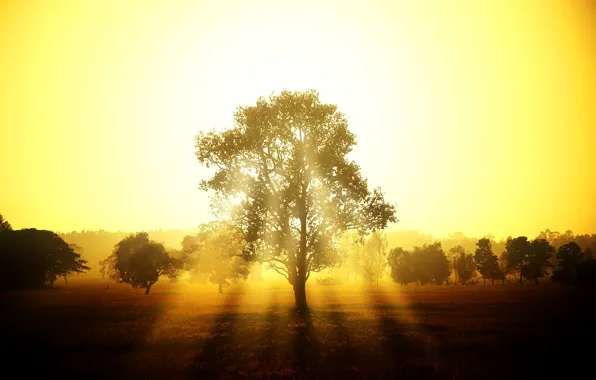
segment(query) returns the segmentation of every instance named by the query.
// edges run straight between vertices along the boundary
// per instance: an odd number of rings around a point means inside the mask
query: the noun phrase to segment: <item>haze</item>
[[[97,229],[130,231],[194,227],[210,218],[207,196],[196,188],[205,173],[194,156],[194,137],[198,131],[229,127],[236,106],[254,104],[257,98],[287,88],[294,90],[316,89],[324,101],[339,105],[359,139],[353,155],[372,185],[382,187],[388,200],[397,202],[399,222],[391,228],[416,229],[439,236],[459,230],[476,237],[488,233],[498,236],[535,235],[544,229],[592,232],[596,226],[596,149],[596,78],[595,11],[588,1],[547,1],[354,2],[176,1],[143,2],[3,1],[0,10],[0,209],[15,229],[29,227],[62,231]]]

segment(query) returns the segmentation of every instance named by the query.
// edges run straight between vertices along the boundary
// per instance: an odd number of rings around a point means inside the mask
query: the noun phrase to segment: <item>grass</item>
[[[552,374],[552,370],[580,371],[594,348],[594,310],[593,293],[545,285],[531,286],[401,287],[386,282],[377,287],[348,286],[308,287],[310,315],[298,317],[293,311],[293,295],[290,287],[282,284],[246,283],[227,288],[225,294],[218,296],[216,286],[189,286],[166,283],[156,285],[149,296],[142,295],[142,291],[114,284],[105,290],[105,282],[72,280],[61,289],[0,294],[2,305],[2,359],[16,366],[17,373],[50,371],[62,378],[166,378],[170,379],[211,378],[363,378],[467,378],[533,378],[539,373]]]

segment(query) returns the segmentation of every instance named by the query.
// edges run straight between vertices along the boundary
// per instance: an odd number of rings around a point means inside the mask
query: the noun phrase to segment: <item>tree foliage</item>
[[[7,231],[11,231],[13,230],[11,225],[8,221],[4,219],[4,218],[1,213],[0,216],[0,232]]]
[[[390,268],[390,275],[394,282],[403,285],[417,281],[417,275],[414,260],[411,252],[399,247],[398,247],[391,250],[388,257],[388,264]]]
[[[0,232],[0,289],[16,289],[39,288],[46,286],[52,286],[57,278],[86,271],[90,269],[78,253],[55,233],[51,231],[32,229],[12,230],[6,229]]]
[[[491,241],[487,238],[480,238],[477,243],[477,248],[474,255],[474,260],[476,268],[484,280],[489,279],[494,283],[494,280],[499,279],[503,279],[504,274],[499,266],[499,262],[497,256],[493,254]]]
[[[531,241],[524,236],[514,238],[509,237],[506,244],[507,260],[507,264],[509,269],[517,271],[520,275],[520,283],[522,283],[524,278],[530,281],[537,283],[539,278],[545,276],[545,269],[550,266],[549,261],[554,249],[546,239],[539,238]]]
[[[464,285],[473,278],[475,274],[474,259],[472,255],[466,252],[465,248],[460,245],[450,248],[450,252],[453,258],[453,269],[460,284]]]
[[[239,107],[234,116],[234,127],[220,132],[199,133],[196,140],[196,155],[200,163],[215,170],[215,174],[200,184],[204,190],[212,191],[214,212],[221,217],[226,217],[242,233],[245,240],[245,257],[268,262],[271,268],[281,274],[293,285],[297,307],[306,308],[306,295],[305,284],[312,273],[337,265],[341,259],[337,247],[337,237],[344,231],[352,229],[363,235],[371,231],[385,228],[388,222],[395,222],[395,207],[385,201],[380,189],[369,190],[366,179],[362,176],[358,165],[347,157],[356,142],[355,135],[349,131],[346,118],[334,105],[322,103],[316,91],[294,92],[284,90],[278,95],[258,99],[255,106]]]
[[[136,234],[132,234],[122,240],[114,246],[113,253],[104,260],[100,262],[102,275],[108,277],[117,282],[129,284],[135,288],[145,288],[145,294],[149,294],[151,288],[159,279],[163,275],[173,278],[176,276],[181,266],[179,260],[172,258],[168,253],[162,243],[150,240],[148,234],[144,232],[141,232]]]
[[[448,278],[451,272],[448,260],[439,241],[432,244],[425,244],[420,247],[414,247],[413,251],[408,251],[401,248],[392,249],[388,258],[388,263],[391,269],[391,277],[396,282],[405,285],[410,282],[417,282],[423,285],[431,284],[440,285],[444,283]]]
[[[375,232],[370,235],[363,247],[361,258],[362,262],[361,269],[362,276],[367,283],[372,284],[376,283],[378,286],[379,279],[382,278],[387,263],[388,245],[386,236],[379,232]]]
[[[190,271],[191,275],[197,274],[204,275],[211,282],[218,285],[219,289],[219,293],[223,293],[223,287],[229,285],[229,281],[236,281],[240,279],[246,279],[249,274],[249,267],[250,263],[242,256],[244,246],[244,242],[240,234],[228,225],[217,223],[210,223],[202,226],[199,233],[195,236],[186,236],[183,242],[185,257],[184,255],[185,268]]]

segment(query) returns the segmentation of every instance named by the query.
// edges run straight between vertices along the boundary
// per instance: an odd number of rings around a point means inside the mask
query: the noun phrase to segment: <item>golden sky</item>
[[[470,235],[535,235],[544,228],[596,233],[596,8],[587,1],[343,1],[14,1],[0,1],[0,211],[15,228],[33,227],[64,231],[87,229],[127,230],[192,228],[209,218],[206,196],[196,188],[204,172],[193,155],[196,131],[230,126],[235,106],[254,103],[257,97],[288,88],[293,90],[316,89],[324,101],[338,104],[359,139],[353,155],[373,186],[382,185],[388,198],[397,203],[400,222],[391,228],[420,230],[440,236],[458,230]]]

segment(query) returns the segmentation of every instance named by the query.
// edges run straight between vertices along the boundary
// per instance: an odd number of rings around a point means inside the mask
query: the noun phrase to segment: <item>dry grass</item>
[[[549,367],[544,363],[560,363],[563,354],[575,355],[574,369],[578,367],[578,355],[589,353],[574,341],[594,339],[592,294],[545,286],[401,287],[386,283],[378,287],[338,286],[309,288],[310,316],[295,316],[291,288],[283,284],[240,284],[226,289],[226,294],[218,296],[216,286],[189,286],[166,283],[156,285],[149,296],[123,285],[112,285],[106,290],[103,281],[73,281],[62,289],[1,294],[3,305],[2,357],[12,362],[26,358],[29,364],[19,371],[51,368],[63,377],[160,378],[501,378],[523,377]]]

